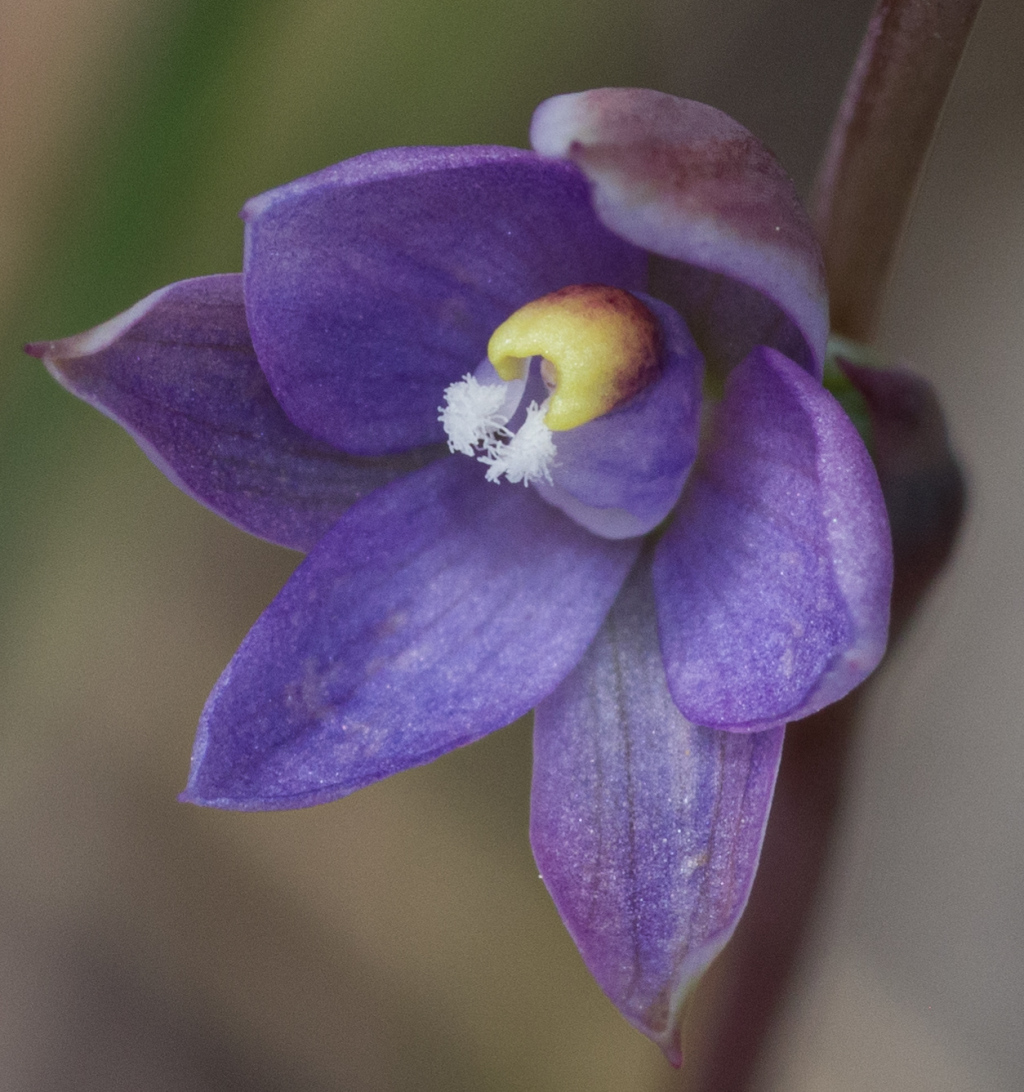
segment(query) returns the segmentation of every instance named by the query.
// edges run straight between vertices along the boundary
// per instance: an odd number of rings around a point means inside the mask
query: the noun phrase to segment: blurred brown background
[[[175,492],[116,428],[57,390],[18,349],[25,339],[66,335],[105,319],[168,280],[241,267],[238,208],[247,196],[345,156],[392,143],[524,143],[531,107],[548,94],[604,84],[644,85],[703,99],[731,112],[772,145],[806,191],[871,3],[860,0],[557,0],[221,0],[0,0],[0,726],[0,1092],[274,1090],[614,1092],[684,1087],[653,1047],[623,1023],[586,974],[536,875],[527,844],[529,728],[524,724],[335,804],[299,813],[239,816],[178,805],[196,720],[206,694],[243,634],[295,564],[296,556],[245,537]],[[986,0],[947,111],[890,294],[881,343],[937,382],[971,477],[972,510],[954,565],[873,689],[825,911],[764,1073],[764,1092],[1009,1092],[1024,1086],[1024,664],[1024,348],[1024,8],[1014,0]]]

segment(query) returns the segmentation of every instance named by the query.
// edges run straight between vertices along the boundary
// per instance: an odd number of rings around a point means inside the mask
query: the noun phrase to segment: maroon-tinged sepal
[[[772,153],[739,123],[711,106],[649,90],[607,88],[551,98],[537,107],[531,127],[531,140],[538,153],[573,161],[591,180],[595,209],[605,224],[626,240],[682,265],[664,278],[680,290],[667,300],[680,308],[705,351],[734,365],[758,343],[777,348],[820,377],[828,329],[828,308],[821,252],[791,180]]]

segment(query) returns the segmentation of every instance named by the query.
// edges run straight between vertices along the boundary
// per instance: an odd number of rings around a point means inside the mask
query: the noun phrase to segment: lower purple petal
[[[768,348],[756,351],[731,374],[710,435],[672,523],[659,544],[653,570],[661,639],[670,689],[683,714],[698,723],[743,731],[804,717],[844,695],[873,671],[885,649],[892,581],[891,539],[882,496],[871,460],[853,425],[831,395],[788,359]]]
[[[524,488],[487,484],[478,464],[451,458],[379,490],[349,510],[300,567],[253,628],[212,693],[201,719],[185,801],[246,810],[299,807],[331,800],[398,771],[428,761],[522,716],[566,676],[594,636],[637,552],[636,544],[604,541],[585,532]]]
[[[627,1019],[659,1045],[674,1064],[680,1062],[679,1012],[688,990],[730,936],[746,903],[756,870],[781,752],[783,728],[743,736],[694,726],[681,716],[667,689],[657,637],[648,566],[640,565],[623,589],[601,631],[575,671],[536,709],[531,834],[536,861],[561,915],[596,980]]]
[[[363,459],[348,456],[306,434],[290,422],[275,399],[254,355],[246,323],[241,274],[197,278],[173,284],[147,297],[130,310],[91,331],[60,341],[29,346],[65,387],[121,424],[154,462],[179,487],[244,530],[288,547],[308,551],[356,499],[444,454],[444,448],[423,448],[385,458]]]

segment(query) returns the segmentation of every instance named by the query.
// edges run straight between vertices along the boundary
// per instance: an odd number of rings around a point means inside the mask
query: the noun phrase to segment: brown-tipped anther
[[[493,334],[488,345],[488,356],[499,375],[506,380],[520,377],[526,361],[536,356],[543,359],[542,373],[551,378],[553,390],[545,418],[546,427],[556,432],[575,428],[607,413],[636,394],[656,378],[659,368],[659,331],[653,315],[644,303],[626,290],[600,285],[571,285],[529,303],[510,316]]]

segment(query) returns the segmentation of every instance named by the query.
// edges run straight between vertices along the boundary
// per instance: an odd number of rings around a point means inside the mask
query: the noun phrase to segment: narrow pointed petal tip
[[[27,347],[63,386],[123,426],[170,480],[202,503],[246,531],[294,549],[309,550],[351,503],[369,492],[443,454],[445,449],[426,448],[378,459],[350,457],[309,436],[288,419],[273,396],[252,349],[245,315],[241,275],[229,274],[187,280],[160,289],[120,315],[91,330],[60,341],[40,343]]]
[[[638,552],[638,544],[584,536],[568,518],[525,489],[495,487],[475,462],[453,456],[391,484],[352,507],[308,556],[254,626],[213,691],[202,716],[184,800],[243,811],[294,808],[335,799],[386,776],[429,761],[523,716],[567,675],[592,639]]]
[[[656,631],[649,565],[641,561],[620,594],[606,622],[576,670],[536,709],[530,838],[540,872],[591,973],[625,1018],[660,1047],[673,1065],[681,1064],[680,1026],[686,999],[696,981],[732,934],[746,904],[755,875],[781,754],[783,727],[752,734],[738,734],[697,727],[683,718],[668,691]]]
[[[601,89],[550,98],[536,109],[531,127],[531,142],[540,155],[568,159],[590,178],[597,215],[616,233],[648,251],[685,264],[686,294],[695,306],[715,309],[714,324],[731,326],[731,341],[744,344],[743,354],[759,342],[784,350],[810,372],[820,375],[828,331],[828,309],[822,257],[809,220],[798,199],[793,183],[771,152],[744,127],[713,107],[645,89]],[[760,293],[773,307],[756,306],[742,286]],[[696,331],[702,324],[700,313],[684,315]],[[718,284],[723,275],[735,288]]]
[[[670,689],[683,714],[699,723],[743,732],[804,717],[845,695],[876,667],[886,648],[893,574],[892,545],[884,501],[872,461],[855,428],[834,398],[788,359],[768,348],[753,353],[730,377],[707,443],[672,523],[658,545],[654,567],[660,631]]]

